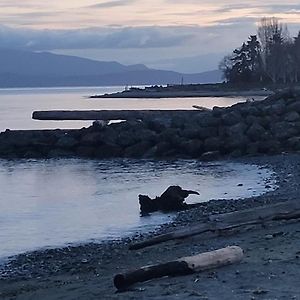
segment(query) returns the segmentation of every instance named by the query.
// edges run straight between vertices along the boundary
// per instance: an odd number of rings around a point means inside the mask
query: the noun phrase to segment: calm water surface
[[[187,189],[198,190],[202,195],[189,197],[190,203],[222,198],[236,198],[254,196],[265,192],[265,180],[272,175],[268,170],[249,165],[226,163],[208,165],[195,161],[158,162],[148,161],[120,160],[102,161],[69,159],[65,160],[0,160],[0,258],[40,248],[61,246],[71,243],[116,238],[138,231],[153,229],[157,226],[170,220],[173,215],[154,214],[150,217],[140,218],[137,195],[141,193],[153,197],[160,194],[170,185],[178,184]],[[67,109],[191,109],[194,104],[210,108],[214,106],[227,106],[246,99],[240,98],[127,99],[87,99],[89,95],[120,91],[124,87],[100,87],[102,88],[6,89],[0,90],[0,131],[8,129],[77,128],[90,125],[92,122],[48,122],[31,120],[32,110]],[[243,182],[243,186],[237,185]]]
[[[151,216],[140,218],[137,194],[147,194],[153,197],[160,194],[170,185],[180,185],[187,189],[193,189],[201,192],[200,196],[190,196],[188,202],[192,203],[221,198],[238,198],[259,195],[265,191],[265,180],[272,175],[268,170],[249,165],[234,163],[204,164],[196,161],[186,160],[171,162],[124,160],[98,161],[93,160],[64,159],[60,160],[0,160],[0,258],[30,250],[46,247],[53,247],[86,241],[116,238],[138,231],[153,229],[158,225],[170,221],[172,217],[158,213]],[[237,186],[241,182],[243,186]]]
[[[193,105],[204,106],[208,108],[215,106],[229,106],[235,103],[245,101],[244,97],[234,97],[230,98],[224,97],[184,98],[154,99],[87,99],[89,95],[109,93],[120,91],[125,87],[75,88],[70,88],[10,89],[0,89],[0,131],[7,129],[37,129],[74,128],[78,128],[91,125],[92,121],[66,121],[62,122],[52,121],[38,121],[30,119],[34,110],[74,110],[97,109],[192,109]]]

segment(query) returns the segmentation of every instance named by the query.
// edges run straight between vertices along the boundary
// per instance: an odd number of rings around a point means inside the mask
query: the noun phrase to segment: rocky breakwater
[[[118,157],[139,158],[167,158],[172,157],[210,159],[221,157],[236,157],[245,155],[268,154],[280,153],[286,151],[300,151],[300,92],[286,91],[271,96],[260,102],[252,102],[240,103],[228,108],[215,107],[210,111],[193,111],[189,114],[173,113],[170,117],[135,120],[104,126],[95,122],[91,127],[74,130],[5,131],[0,134],[0,157],[19,158],[83,157],[94,158],[114,158]]]

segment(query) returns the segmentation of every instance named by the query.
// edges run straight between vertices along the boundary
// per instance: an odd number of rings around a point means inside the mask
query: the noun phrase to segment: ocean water
[[[0,89],[0,132],[6,129],[45,129],[68,128],[79,128],[91,125],[92,121],[45,121],[31,120],[32,112],[38,110],[74,110],[103,109],[111,109],[115,110],[124,109],[192,109],[193,104],[210,108],[214,106],[229,106],[235,103],[245,101],[246,97],[215,97],[193,98],[146,99],[89,99],[88,96],[97,94],[101,94],[122,91],[125,87],[93,87],[73,88],[56,88]]]
[[[70,244],[107,239],[116,239],[137,232],[154,229],[161,224],[171,221],[174,214],[167,215],[160,213],[156,213],[148,217],[140,217],[138,201],[138,194],[148,194],[151,198],[159,195],[170,185],[179,185],[186,189],[191,189],[199,192],[201,196],[191,195],[188,199],[187,203],[196,203],[220,198],[227,199],[256,196],[265,192],[265,181],[272,177],[272,173],[268,170],[252,165],[222,162],[208,164],[192,160],[163,161],[133,160],[109,160],[103,161],[75,159],[51,159],[49,160],[0,160],[0,258],[32,250],[48,247],[57,247]],[[275,187],[275,182],[271,178],[271,185]]]
[[[116,239],[137,232],[152,230],[161,224],[172,220],[173,216],[156,213],[148,217],[139,217],[138,194],[147,194],[152,197],[159,195],[170,185],[179,185],[184,188],[200,191],[200,196],[189,196],[188,203],[195,203],[212,199],[222,199],[250,197],[266,192],[265,181],[273,175],[271,171],[250,165],[223,162],[215,164],[206,164],[191,160],[167,161],[125,160],[48,159],[50,160],[0,160],[0,259],[28,251],[49,247],[58,247],[71,244],[108,239]],[[0,90],[0,131],[8,129],[77,128],[89,126],[92,122],[54,122],[32,121],[31,116],[33,110],[70,109],[189,109],[194,105],[210,107],[216,106],[227,106],[246,99],[240,98],[128,99],[87,99],[89,95],[114,92],[123,89],[123,87],[100,88],[8,89]],[[275,182],[271,180],[271,185],[275,188]]]

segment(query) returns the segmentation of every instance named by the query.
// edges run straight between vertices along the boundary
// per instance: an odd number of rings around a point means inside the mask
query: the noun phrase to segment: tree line
[[[219,66],[223,74],[225,80],[230,83],[262,83],[285,84],[298,83],[300,80],[300,30],[297,37],[291,38],[286,24],[280,23],[277,18],[263,18],[258,26],[257,35],[251,35],[247,41],[243,43],[241,47],[235,49],[232,54],[224,57]]]

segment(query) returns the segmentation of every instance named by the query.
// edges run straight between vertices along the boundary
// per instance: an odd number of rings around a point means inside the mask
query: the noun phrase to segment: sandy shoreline
[[[0,299],[300,299],[300,288],[298,282],[300,271],[298,267],[300,263],[300,223],[295,222],[278,222],[220,236],[211,233],[178,241],[173,241],[136,251],[128,251],[128,244],[133,240],[144,239],[142,235],[116,242],[111,242],[100,244],[90,244],[74,247],[33,252],[19,256],[0,271]],[[235,200],[211,201],[192,210],[180,213],[173,223],[163,226],[160,231],[164,232],[180,227],[184,227],[199,222],[206,214],[226,212],[289,200],[298,200],[300,172],[300,155],[291,154],[287,155],[238,159],[239,162],[253,163],[270,168],[276,172],[279,188],[276,190],[255,198]],[[223,247],[229,245],[239,245],[245,250],[245,258],[241,264],[187,276],[171,278],[163,278],[144,283],[136,284],[128,291],[124,293],[116,293],[112,280],[115,274],[134,268],[155,263],[164,262],[185,256]]]

